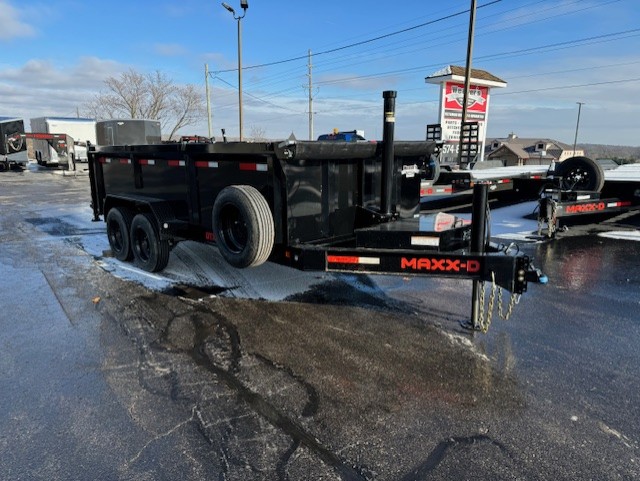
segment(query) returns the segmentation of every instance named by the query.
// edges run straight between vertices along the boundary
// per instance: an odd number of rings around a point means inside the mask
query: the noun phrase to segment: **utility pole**
[[[576,154],[576,149],[578,133],[580,119],[581,107],[586,103],[582,102],[576,102],[579,106],[577,120],[575,134],[573,148],[573,156],[577,155]]]
[[[212,136],[212,128],[211,105],[210,99],[209,80],[209,75],[208,64],[205,64],[205,81],[206,95],[207,109],[208,131],[208,137],[211,138]]]
[[[308,53],[308,92],[309,114],[309,140],[313,140],[314,136],[313,117],[313,105],[312,82],[312,62],[311,51],[309,48]]]
[[[458,164],[461,164],[463,139],[462,130],[463,125],[466,120],[469,88],[472,66],[472,57],[474,38],[476,4],[476,0],[471,0],[468,40],[466,63],[464,92],[463,99],[461,123],[460,128],[460,137],[458,157]]]

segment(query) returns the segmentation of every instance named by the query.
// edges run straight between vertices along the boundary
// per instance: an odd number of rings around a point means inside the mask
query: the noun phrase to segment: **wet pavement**
[[[458,324],[470,313],[470,285],[466,280],[308,275],[267,264],[255,274],[220,270],[218,285],[189,284],[179,271],[181,265],[191,266],[195,255],[209,255],[213,266],[218,266],[216,256],[194,244],[175,251],[166,276],[128,278],[101,250],[108,247],[103,223],[90,223],[88,178],[30,171],[0,175],[0,407],[0,480],[159,480],[316,480],[575,479],[625,480],[640,479],[640,242],[602,237],[593,231],[638,230],[637,218],[626,218],[616,224],[573,228],[555,241],[520,245],[550,277],[549,286],[530,285],[508,322],[495,318],[487,335],[469,333]],[[197,279],[210,279],[209,267],[199,267]]]

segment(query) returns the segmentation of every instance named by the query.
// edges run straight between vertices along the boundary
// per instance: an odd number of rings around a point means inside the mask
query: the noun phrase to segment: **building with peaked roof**
[[[497,160],[502,162],[504,166],[541,165],[548,165],[552,162],[560,162],[570,157],[584,155],[584,150],[580,149],[573,149],[573,146],[552,139],[540,138],[520,138],[516,135],[512,133],[506,138],[488,139],[485,151],[485,156],[486,160]]]

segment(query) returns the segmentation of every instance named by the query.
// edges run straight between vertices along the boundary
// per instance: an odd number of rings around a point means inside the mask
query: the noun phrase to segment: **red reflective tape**
[[[632,202],[630,201],[619,201],[615,202],[609,203],[608,202],[607,207],[624,207],[632,205]]]
[[[327,259],[328,263],[337,264],[351,264],[374,265],[380,265],[380,258],[375,257],[357,256],[345,256],[327,255]]]
[[[107,159],[104,157],[99,157],[98,160],[98,162],[103,164],[106,163],[107,163]]]
[[[170,160],[169,159],[168,164],[170,167],[176,167],[183,166],[185,165],[185,161],[183,160]]]
[[[131,162],[130,159],[120,159],[119,162],[121,164],[129,164]]]
[[[240,163],[239,165],[239,169],[243,171],[266,171],[269,169],[268,168],[267,164],[245,163]]]
[[[155,160],[153,159],[140,159],[139,161],[140,165],[155,165]]]
[[[195,161],[195,166],[199,168],[218,168],[218,162],[214,161]]]
[[[453,189],[450,187],[447,187],[443,188],[435,188],[421,189],[420,194],[421,196],[437,194],[448,193],[452,193]]]
[[[341,264],[358,264],[359,262],[359,257],[355,256],[346,256],[328,255],[326,260],[330,263]]]

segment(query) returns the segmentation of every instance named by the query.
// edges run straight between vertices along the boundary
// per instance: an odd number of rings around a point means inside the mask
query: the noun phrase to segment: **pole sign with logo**
[[[444,69],[426,78],[426,82],[440,84],[441,88],[440,95],[440,108],[439,119],[442,131],[441,139],[444,143],[441,153],[441,163],[457,163],[460,138],[464,93],[464,67],[449,66]],[[485,71],[472,69],[472,73],[467,100],[466,122],[478,122],[478,132],[479,152],[483,154],[486,135],[486,127],[488,119],[490,92],[491,87],[505,87],[507,83]]]

